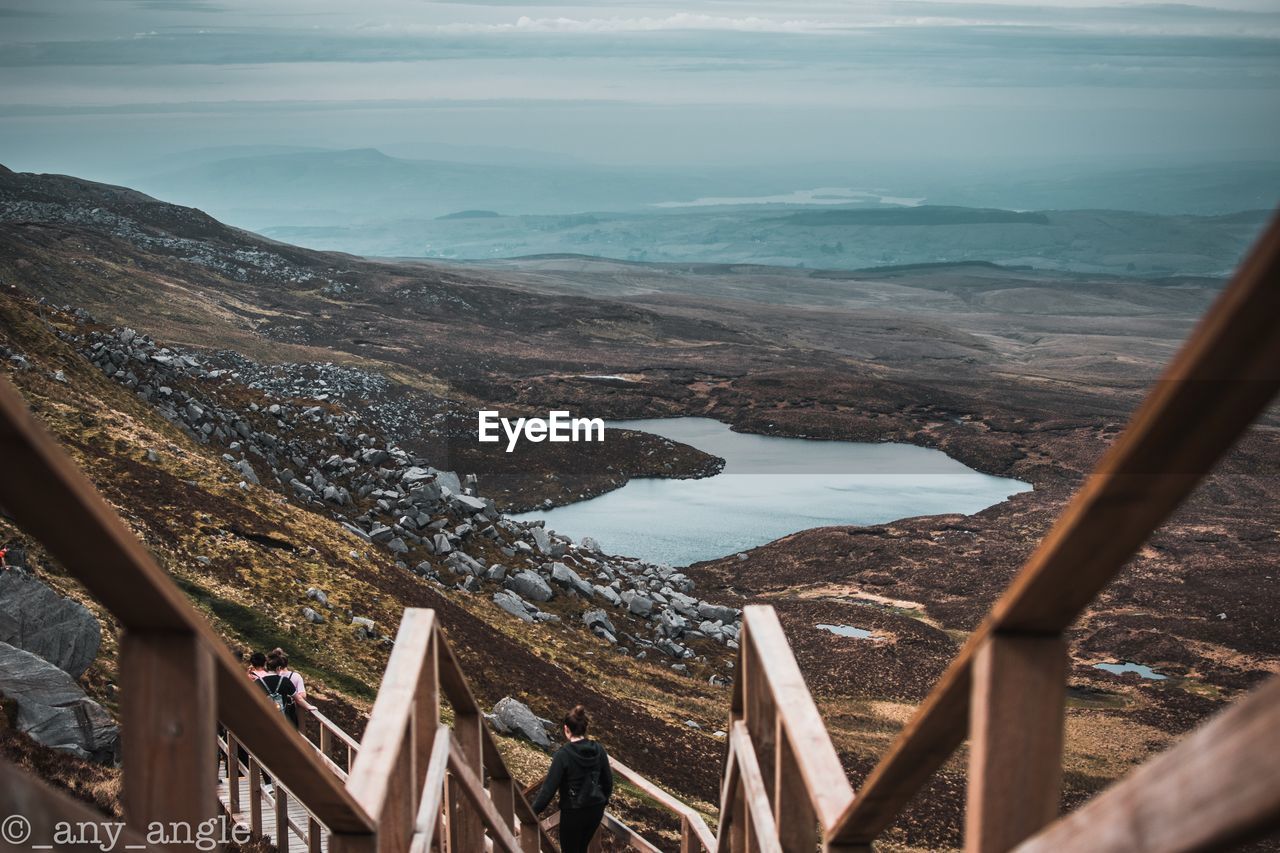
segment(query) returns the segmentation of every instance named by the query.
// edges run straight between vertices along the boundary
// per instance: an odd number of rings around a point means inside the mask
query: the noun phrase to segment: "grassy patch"
[[[299,647],[296,636],[286,632],[269,617],[249,607],[218,597],[203,587],[187,579],[174,577],[175,582],[198,604],[205,608],[242,638],[249,647],[260,650],[282,647],[288,650],[291,667],[308,676],[314,677],[350,695],[371,701],[376,697],[376,689],[359,679],[323,666],[303,648]]]

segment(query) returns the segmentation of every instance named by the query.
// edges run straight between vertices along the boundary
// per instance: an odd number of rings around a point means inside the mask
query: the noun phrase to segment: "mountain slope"
[[[717,741],[682,724],[690,716],[702,718],[707,733],[718,720],[725,690],[678,674],[660,660],[641,662],[616,654],[581,623],[582,601],[564,591],[542,608],[562,614],[564,621],[535,625],[519,621],[485,596],[456,591],[395,564],[394,554],[341,526],[344,517],[315,506],[283,484],[254,486],[219,454],[219,441],[206,445],[181,417],[166,420],[163,411],[102,371],[77,350],[102,352],[102,340],[122,337],[77,316],[38,306],[22,296],[0,295],[0,350],[6,375],[19,386],[30,405],[175,580],[208,615],[234,649],[285,647],[309,682],[323,711],[358,735],[387,659],[388,641],[405,606],[436,608],[481,700],[487,707],[505,695],[519,696],[543,716],[553,718],[578,701],[591,706],[620,756],[660,778],[683,779],[676,787],[686,795],[708,803],[714,796]],[[107,628],[106,641],[85,679],[89,692],[111,710],[116,707],[115,639],[110,617],[30,541],[0,517],[0,540],[25,545],[29,566],[59,590],[87,605]],[[207,412],[233,401],[246,411],[284,405],[295,412],[315,405],[340,416],[342,410],[321,401],[269,396],[225,376],[183,379],[179,375],[166,399],[207,382],[218,389],[200,398]],[[540,772],[546,756],[508,741],[513,761],[528,780]],[[478,537],[465,546],[475,557],[512,560]],[[300,426],[279,433],[279,439],[315,442],[330,438]],[[655,742],[680,744],[680,757],[622,746]],[[373,619],[378,631],[370,637],[352,617]],[[449,577],[446,555],[440,554],[438,575]],[[613,622],[628,628],[630,617],[613,611]],[[685,762],[690,755],[704,756],[693,773]],[[305,608],[321,613],[323,622],[308,619]],[[308,592],[323,590],[327,607]],[[351,429],[368,424],[350,419]],[[560,558],[575,565],[574,553]],[[183,407],[198,405],[190,395]]]

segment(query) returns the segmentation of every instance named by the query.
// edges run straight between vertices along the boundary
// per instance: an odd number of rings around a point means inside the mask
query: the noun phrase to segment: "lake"
[[[914,516],[951,513],[971,514],[1032,488],[1024,482],[979,473],[938,451],[904,444],[847,442],[775,437],[732,432],[726,424],[708,418],[675,418],[608,422],[607,427],[640,430],[681,442],[726,459],[722,474],[701,480],[634,479],[619,490],[561,507],[516,515],[518,521],[545,520],[547,527],[578,540],[589,535],[607,552],[677,566],[743,551],[807,528],[834,525],[872,525]]]

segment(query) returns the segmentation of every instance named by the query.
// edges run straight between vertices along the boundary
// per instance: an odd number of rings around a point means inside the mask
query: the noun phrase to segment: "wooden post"
[[[541,846],[538,824],[534,823],[522,823],[521,826],[520,842],[522,853],[539,853]]]
[[[408,850],[412,840],[416,818],[418,799],[415,795],[416,786],[412,732],[408,732],[402,743],[399,759],[394,764],[383,811],[378,817],[378,833],[377,850],[381,853],[401,853]]]
[[[730,850],[734,853],[746,853],[750,849],[751,839],[751,819],[748,812],[745,788],[740,775],[734,788],[733,803],[734,820],[730,827]]]
[[[515,817],[515,787],[513,781],[509,778],[495,778],[491,777],[489,785],[490,796],[493,801],[497,811],[502,818],[505,826],[515,833],[516,822]]]
[[[251,833],[255,839],[262,837],[262,775],[260,766],[254,756],[250,753],[248,765],[248,783],[249,811],[250,819],[249,824]]]
[[[241,812],[240,783],[239,744],[232,732],[228,728],[226,737],[227,749],[227,776],[229,809],[234,817]]]
[[[774,794],[772,803],[779,836],[779,842],[785,851],[813,851],[818,844],[817,818],[801,771],[784,728],[781,717],[779,717],[775,734],[776,748],[775,775],[773,780]]]
[[[194,633],[126,631],[121,640],[119,659],[122,722],[123,798],[128,823],[142,828],[153,822],[184,822],[193,834],[201,822],[218,814],[216,752],[208,748],[217,743],[216,715],[217,701],[212,655]]]
[[[322,754],[333,759],[337,764],[337,760],[331,755],[332,743],[332,735],[328,727],[323,724],[318,724],[319,732],[319,748]],[[349,772],[349,761],[343,769]]]
[[[974,665],[970,720],[970,748],[965,853],[1005,853],[1056,818],[1059,810],[1067,652],[1062,636],[1018,635],[994,633],[978,651]]]
[[[313,817],[309,817],[308,822],[308,834],[307,841],[308,853],[322,853],[323,849],[323,828],[319,821]]]
[[[767,662],[761,657],[766,650],[754,647],[746,657],[745,712],[744,716],[762,776],[766,780],[767,792],[773,806],[775,791],[772,783],[775,775],[777,723],[777,711],[770,685],[764,672]]]
[[[453,804],[455,791],[450,778],[452,774],[446,774],[446,783],[443,787],[442,805],[437,822],[437,829],[435,837],[441,851],[447,852],[455,850],[452,837],[454,808]]]
[[[485,850],[484,827],[478,809],[474,808],[460,789],[456,774],[450,774],[451,804],[453,808],[450,835],[454,851]],[[476,713],[467,713],[455,710],[454,735],[466,763],[478,779],[483,777],[482,717]]]
[[[416,690],[412,726],[414,772],[414,804],[421,800],[425,778],[439,724],[439,709],[440,705],[438,669],[438,633],[433,626],[432,636],[428,646],[427,655]]]
[[[275,845],[279,853],[289,853],[290,838],[288,804],[288,797],[284,788],[277,783],[274,789],[274,806],[276,829]]]
[[[701,853],[701,846],[693,831],[690,823],[687,818],[682,818],[681,825],[681,840],[680,853]]]

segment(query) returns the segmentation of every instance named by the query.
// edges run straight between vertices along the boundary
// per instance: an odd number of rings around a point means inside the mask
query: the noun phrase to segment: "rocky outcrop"
[[[508,578],[504,583],[505,587],[524,598],[543,602],[548,601],[552,598],[554,593],[544,578],[537,573],[529,570],[523,570]]]
[[[108,712],[87,696],[68,673],[36,655],[6,643],[0,643],[0,693],[17,704],[16,728],[45,746],[74,753],[82,757],[100,761],[112,761],[117,751],[118,729]]]
[[[11,570],[0,573],[0,641],[34,654],[65,671],[74,679],[80,677],[96,657],[101,639],[100,627],[95,617],[82,605],[59,595],[55,591],[35,577],[23,571]]]
[[[490,718],[500,733],[520,736],[543,748],[550,748],[553,744],[547,733],[544,721],[537,717],[528,706],[511,697],[506,697],[495,704]]]

